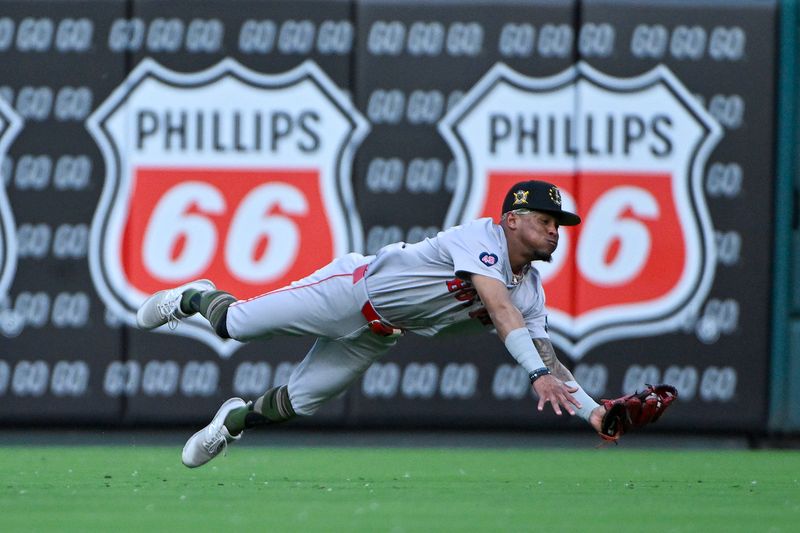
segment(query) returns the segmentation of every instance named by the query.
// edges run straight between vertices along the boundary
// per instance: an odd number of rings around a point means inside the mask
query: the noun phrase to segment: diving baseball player
[[[246,300],[239,300],[203,279],[151,295],[138,310],[137,321],[141,329],[153,329],[200,312],[220,337],[246,341],[280,335],[309,335],[318,339],[284,385],[273,388],[251,403],[235,397],[224,402],[208,426],[195,433],[183,448],[182,461],[187,467],[198,467],[208,462],[230,443],[241,438],[244,429],[313,414],[323,403],[339,394],[391,348],[405,332],[431,336],[449,327],[474,325],[488,329],[493,326],[511,356],[526,369],[538,398],[539,412],[549,402],[556,414],[577,414],[601,433],[606,406],[598,404],[578,385],[570,371],[558,361],[546,329],[545,297],[540,276],[532,261],[550,261],[558,245],[560,225],[579,225],[580,217],[561,208],[560,192],[556,186],[539,180],[516,183],[505,196],[499,226],[487,217],[442,232],[417,244],[396,243],[382,248],[374,257],[351,253],[335,260],[309,276],[280,289]]]

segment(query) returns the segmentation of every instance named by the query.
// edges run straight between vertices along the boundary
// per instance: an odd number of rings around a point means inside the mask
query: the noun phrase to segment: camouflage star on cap
[[[528,203],[527,198],[529,194],[529,191],[523,190],[519,190],[513,193],[514,199],[513,205],[519,205]]]

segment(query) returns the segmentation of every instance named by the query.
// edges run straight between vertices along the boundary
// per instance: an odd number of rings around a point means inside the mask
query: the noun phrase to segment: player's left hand
[[[599,433],[604,440],[616,442],[624,434],[634,429],[656,422],[673,401],[678,398],[678,391],[674,386],[662,384],[662,385],[649,385],[641,392],[637,392],[612,400],[601,400],[604,411],[600,424]]]
[[[577,392],[577,387],[569,386],[559,379],[552,375],[544,375],[536,380],[532,386],[539,398],[538,410],[542,411],[546,403],[549,401],[555,413],[560,416],[562,413],[561,408],[563,407],[570,415],[574,415],[575,411],[573,407],[580,408],[581,404],[571,394]]]

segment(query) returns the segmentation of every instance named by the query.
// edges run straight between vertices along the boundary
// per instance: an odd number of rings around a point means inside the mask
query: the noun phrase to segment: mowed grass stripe
[[[800,531],[800,453],[792,451],[658,451],[627,450],[621,447],[593,450],[302,448],[232,447],[229,454],[200,469],[188,470],[179,463],[180,449],[161,447],[0,447],[0,531],[224,531],[234,527],[246,531],[637,531]]]

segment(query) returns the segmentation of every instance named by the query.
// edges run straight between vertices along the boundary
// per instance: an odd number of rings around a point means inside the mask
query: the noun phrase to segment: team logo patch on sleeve
[[[498,261],[497,255],[490,253],[486,252],[482,252],[479,256],[479,260],[483,263],[488,266],[494,266]]]

